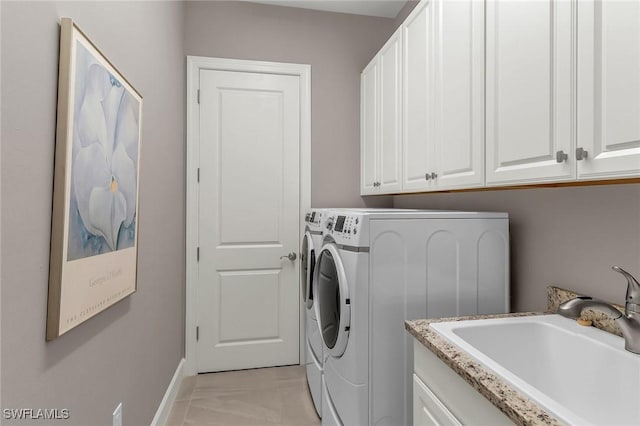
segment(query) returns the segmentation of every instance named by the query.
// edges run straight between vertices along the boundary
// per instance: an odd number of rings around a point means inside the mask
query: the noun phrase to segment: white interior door
[[[294,364],[299,363],[299,262],[280,257],[297,252],[299,237],[300,109],[299,76],[210,70],[200,70],[200,129],[199,244],[200,250],[197,291],[197,372],[206,372]]]

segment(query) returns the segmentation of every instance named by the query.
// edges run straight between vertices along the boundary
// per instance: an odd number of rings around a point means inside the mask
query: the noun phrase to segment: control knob
[[[333,229],[333,225],[334,219],[333,217],[329,217],[327,220],[326,224],[326,228],[329,230],[331,230]]]

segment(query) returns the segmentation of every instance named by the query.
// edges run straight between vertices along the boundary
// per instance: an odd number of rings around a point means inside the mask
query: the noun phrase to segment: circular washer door
[[[349,290],[343,265],[337,248],[334,243],[324,244],[320,253],[316,267],[314,280],[315,294],[315,307],[320,329],[324,344],[332,356],[339,357],[344,353],[348,340],[350,325],[350,307]]]
[[[307,309],[311,309],[313,306],[313,278],[316,261],[312,237],[309,231],[306,231],[303,237],[301,252],[301,262],[302,264],[300,270],[301,275],[300,280],[303,301],[306,305]]]

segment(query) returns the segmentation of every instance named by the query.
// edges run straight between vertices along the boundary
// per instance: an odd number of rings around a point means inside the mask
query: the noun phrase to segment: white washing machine
[[[314,299],[312,282],[314,275],[314,269],[322,243],[322,228],[324,223],[325,209],[309,209],[305,216],[306,225],[301,247],[301,292],[305,309],[305,364],[308,384],[315,408],[320,417],[322,410],[322,384],[323,362],[323,347],[314,307]]]
[[[319,254],[314,275],[315,307],[325,351],[322,425],[412,425],[412,391],[411,380],[413,357],[411,336],[404,330],[404,320],[411,319],[508,312],[509,306],[509,261],[508,215],[504,213],[487,213],[440,211],[330,210],[327,214],[323,235],[324,244]]]

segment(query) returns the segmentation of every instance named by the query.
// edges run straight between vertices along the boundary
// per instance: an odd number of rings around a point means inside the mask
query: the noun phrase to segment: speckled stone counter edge
[[[465,352],[434,331],[430,329],[429,324],[439,322],[542,315],[542,313],[529,312],[493,315],[486,315],[409,321],[405,321],[405,327],[413,336],[464,379],[473,387],[518,425],[562,425],[562,423],[535,403],[506,383],[489,369],[476,361]],[[575,292],[550,285],[547,289],[547,313],[555,313],[559,305],[565,301],[578,296]],[[620,336],[621,332],[615,322],[600,312],[587,310],[582,317],[592,320],[594,326]],[[625,309],[619,305],[613,305],[623,313]]]

